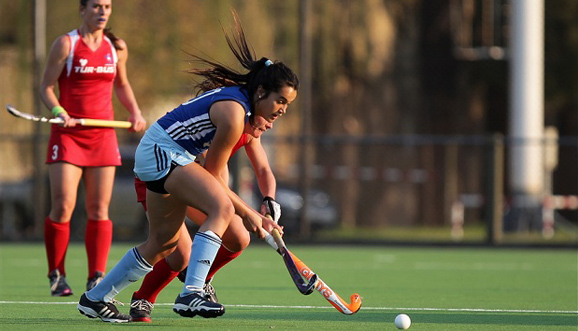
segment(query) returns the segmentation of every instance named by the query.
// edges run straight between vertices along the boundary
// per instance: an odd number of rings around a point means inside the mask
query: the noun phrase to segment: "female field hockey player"
[[[62,126],[52,124],[46,161],[49,173],[51,193],[51,210],[45,221],[44,234],[51,294],[55,296],[68,296],[74,294],[66,281],[65,259],[70,235],[70,221],[76,202],[79,183],[83,181],[86,194],[86,211],[88,220],[86,228],[85,241],[88,263],[87,290],[95,286],[102,278],[105,272],[112,239],[112,224],[108,213],[116,167],[121,164],[116,134],[113,128],[77,127],[74,118],[113,119],[112,90],[130,114],[129,120],[132,124],[131,131],[143,131],[146,125],[128,80],[126,66],[128,55],[126,43],[105,29],[112,10],[112,0],[81,0],[79,8],[82,23],[79,28],[57,38],[49,53],[40,90],[41,99],[51,111],[53,116],[62,118],[65,122]],[[54,91],[57,84],[60,96]]]
[[[191,244],[190,234],[185,224],[183,223],[176,250],[168,256],[155,264],[152,271],[146,275],[140,287],[132,296],[130,312],[133,322],[151,322],[151,313],[158,295],[177,275],[183,282],[190,254]],[[276,189],[276,181],[260,139],[261,135],[273,126],[258,115],[256,118],[251,117],[245,125],[244,133],[232,150],[232,155],[243,146],[252,164],[260,191],[264,198],[260,213],[271,215],[277,223],[281,214],[281,206],[274,200]],[[211,282],[217,271],[240,255],[250,242],[250,236],[239,217],[235,214],[222,238],[222,243],[206,278],[203,288],[204,295],[209,301],[218,302],[216,292]],[[142,203],[146,212],[146,185],[139,179],[135,177],[135,187],[137,194],[137,200]],[[206,215],[200,211],[191,207],[187,207],[187,217],[199,226],[205,221]],[[222,174],[225,184],[229,182],[229,172],[225,169]]]
[[[82,295],[77,307],[81,313],[90,317],[98,317],[107,322],[127,322],[131,320],[131,316],[119,313],[112,301],[120,291],[152,270],[152,266],[175,250],[179,240],[180,231],[188,206],[201,210],[208,216],[194,237],[183,290],[176,298],[173,310],[182,316],[218,317],[225,313],[223,304],[208,301],[203,294],[203,288],[207,274],[222,243],[222,238],[235,214],[239,216],[247,230],[254,233],[260,238],[264,238],[263,226],[269,231],[273,228],[282,229],[273,221],[252,209],[233,192],[229,188],[221,176],[224,171],[233,148],[242,135],[245,125],[251,116],[260,116],[270,124],[286,112],[289,104],[296,98],[299,84],[297,76],[286,65],[263,58],[255,60],[236,15],[236,33],[233,39],[226,35],[230,49],[247,72],[243,74],[213,61],[194,57],[211,68],[205,69],[191,69],[190,72],[206,79],[197,86],[203,94],[182,104],[162,117],[147,130],[138,147],[135,156],[135,175],[145,182],[147,189],[146,199],[148,211],[149,233],[147,241],[130,250],[96,287]],[[208,149],[204,167],[194,162],[196,155],[201,154]]]

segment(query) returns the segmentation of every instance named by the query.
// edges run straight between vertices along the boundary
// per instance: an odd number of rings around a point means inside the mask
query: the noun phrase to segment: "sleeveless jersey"
[[[116,75],[117,53],[111,41],[105,35],[99,48],[93,52],[83,41],[77,29],[67,33],[70,43],[70,50],[62,72],[58,79],[59,93],[59,102],[72,118],[90,118],[112,120],[114,116],[112,100],[113,83]],[[67,128],[54,124],[51,128],[51,134],[49,142],[46,163],[66,162],[79,166],[116,166],[121,164],[116,133],[113,128],[100,128],[79,126]]]
[[[113,83],[116,75],[116,65],[118,61],[117,53],[110,39],[104,36],[99,48],[93,52],[83,41],[77,29],[67,34],[71,45],[70,52],[67,58],[65,67],[58,80],[60,95],[59,100],[61,104],[71,117],[78,118],[87,118],[113,120],[114,116],[112,102]]]
[[[193,155],[197,155],[202,153],[208,149],[214,137],[216,131],[216,127],[212,122],[209,115],[210,108],[215,102],[229,100],[238,102],[244,108],[246,116],[244,121],[247,121],[251,113],[251,106],[246,89],[237,86],[214,89],[206,92],[201,95],[182,104],[156,121],[173,140],[187,151]]]

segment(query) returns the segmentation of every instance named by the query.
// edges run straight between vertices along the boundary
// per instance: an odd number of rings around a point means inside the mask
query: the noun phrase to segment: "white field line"
[[[467,308],[422,308],[390,307],[364,307],[360,310],[373,310],[396,311],[427,311],[450,312],[469,312],[492,313],[525,313],[530,314],[534,313],[549,314],[578,314],[578,311],[558,310],[528,310],[506,309],[489,309]],[[227,305],[227,307],[256,308],[289,309],[335,309],[331,306],[291,306],[269,305],[233,305]],[[46,302],[24,301],[0,301],[0,304],[32,304],[65,305],[75,305],[79,302]],[[172,306],[174,303],[156,303],[155,306]]]

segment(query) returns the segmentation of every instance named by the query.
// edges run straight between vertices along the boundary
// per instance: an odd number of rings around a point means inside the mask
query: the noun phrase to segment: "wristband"
[[[54,117],[58,117],[59,115],[63,113],[67,114],[66,110],[61,106],[56,106],[51,109],[51,112]]]

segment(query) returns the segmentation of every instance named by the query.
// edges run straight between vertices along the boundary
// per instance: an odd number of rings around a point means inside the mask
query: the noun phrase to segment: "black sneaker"
[[[101,282],[104,277],[104,273],[99,271],[96,271],[93,276],[93,277],[88,280],[86,287],[86,291],[88,291],[95,287],[97,284]]]
[[[183,297],[179,294],[176,299],[173,307],[173,311],[184,317],[193,317],[197,315],[206,318],[212,318],[220,316],[225,313],[225,307],[218,303],[211,302],[207,300],[202,296],[197,293],[193,293],[187,295]]]
[[[59,297],[70,296],[74,294],[66,281],[65,276],[60,274],[58,269],[52,271],[49,275],[50,287],[52,296]]]
[[[133,322],[143,322],[150,323],[152,322],[151,317],[151,313],[154,306],[152,303],[145,299],[134,299],[134,293],[131,300],[131,304],[130,315]]]
[[[210,302],[217,303],[218,303],[218,300],[215,289],[211,284],[212,278],[204,284],[203,289],[205,299]]]
[[[123,314],[121,314],[113,303],[107,303],[100,301],[93,301],[87,298],[85,292],[81,297],[77,307],[80,313],[90,318],[94,318],[99,317],[102,321],[106,322],[115,323],[126,323],[131,321],[131,316]]]

